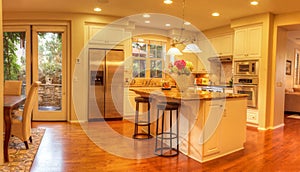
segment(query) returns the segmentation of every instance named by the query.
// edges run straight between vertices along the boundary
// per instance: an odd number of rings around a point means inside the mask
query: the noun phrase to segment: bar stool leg
[[[179,111],[177,108],[176,113],[176,125],[177,131],[176,135],[177,139],[177,154],[179,154],[179,119],[178,118],[179,114],[178,111]]]
[[[161,137],[161,155],[163,155],[163,147],[164,133],[164,123],[163,125],[164,121],[164,112],[163,110],[162,117],[162,125],[161,134],[162,132]]]
[[[137,101],[136,106],[135,119],[135,125],[134,136],[135,138],[135,136],[138,132],[138,122],[139,108],[139,104]]]
[[[158,133],[159,119],[159,109],[157,109],[157,117],[156,126],[156,130],[155,134],[156,136],[155,149],[155,153],[157,151],[158,137]]]
[[[172,150],[172,110],[170,110],[170,124],[169,122],[170,128],[170,146]]]
[[[150,129],[150,103],[148,103],[148,127],[147,125],[148,129],[148,138],[152,137],[151,136]]]

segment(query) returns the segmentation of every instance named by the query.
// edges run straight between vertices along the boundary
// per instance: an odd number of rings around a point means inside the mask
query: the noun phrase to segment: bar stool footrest
[[[163,147],[161,148],[157,148],[154,153],[159,156],[166,157],[170,157],[179,155],[178,154],[178,150],[174,148],[167,147]],[[162,154],[161,152],[162,150]]]
[[[138,121],[140,122],[136,123],[136,125],[141,126],[148,126],[150,124],[146,121]]]
[[[145,133],[137,133],[132,136],[134,139],[149,139],[153,137],[152,135]]]
[[[156,137],[159,139],[164,139],[162,140],[168,139],[168,140],[172,139],[176,139],[177,137],[176,133],[165,132],[163,133],[159,133]],[[171,133],[172,137],[170,139],[170,135]],[[163,138],[161,137],[164,136]]]

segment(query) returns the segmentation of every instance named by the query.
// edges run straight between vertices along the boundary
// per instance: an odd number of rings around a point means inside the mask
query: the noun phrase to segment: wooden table
[[[4,161],[7,162],[9,161],[8,152],[8,145],[11,133],[11,114],[12,110],[17,108],[22,104],[25,102],[26,98],[24,95],[18,96],[10,96],[4,95],[4,118],[5,132],[4,149]]]

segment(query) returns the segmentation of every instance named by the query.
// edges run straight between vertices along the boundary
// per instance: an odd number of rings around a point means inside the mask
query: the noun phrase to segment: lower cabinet
[[[200,102],[200,108],[198,113],[198,117],[195,123],[193,128],[189,131],[189,136],[184,144],[188,147],[180,150],[184,152],[183,153],[198,161],[203,162],[211,160],[228,154],[242,149],[244,148],[244,144],[246,140],[246,122],[247,102],[247,98],[227,98],[229,99],[212,100],[204,101]]]
[[[124,113],[123,118],[126,119],[133,119],[134,117],[136,104],[135,106],[135,97],[138,96],[136,93],[125,88],[124,91]]]

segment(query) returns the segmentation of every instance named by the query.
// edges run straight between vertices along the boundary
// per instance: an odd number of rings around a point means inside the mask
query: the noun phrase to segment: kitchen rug
[[[291,115],[287,116],[287,118],[300,119],[300,115],[294,114],[295,115]]]
[[[11,137],[9,143],[9,147],[8,151],[9,155],[9,162],[5,163],[2,165],[0,165],[0,170],[1,172],[22,171],[30,171],[31,166],[33,162],[38,149],[40,145],[42,139],[45,132],[45,128],[32,128],[31,133],[32,138],[33,142],[31,144],[29,141],[29,148],[30,149],[26,150],[25,145],[21,140],[16,137]]]

